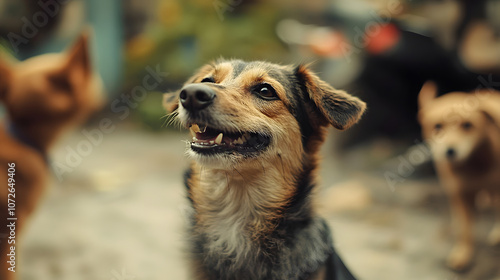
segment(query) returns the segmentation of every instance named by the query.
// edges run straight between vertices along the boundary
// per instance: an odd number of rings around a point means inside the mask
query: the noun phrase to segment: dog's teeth
[[[194,132],[195,133],[201,133],[199,126],[197,124],[193,124],[190,128],[190,130]]]
[[[244,142],[242,138],[241,137],[237,139],[236,142],[238,144],[243,144]]]
[[[201,133],[205,133],[205,132],[207,128],[207,126],[201,126],[203,127],[199,128],[199,132]]]
[[[209,141],[209,143],[213,145],[214,143],[214,141]]]
[[[223,133],[221,133],[216,137],[215,142],[217,144],[221,144],[223,136]]]

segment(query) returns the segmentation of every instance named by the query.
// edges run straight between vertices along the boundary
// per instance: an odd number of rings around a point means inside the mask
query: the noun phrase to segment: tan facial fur
[[[470,111],[463,110],[460,105],[461,98],[454,98],[458,96],[447,96],[425,109],[421,114],[421,122],[425,138],[429,140],[434,160],[439,161],[448,160],[454,162],[462,162],[467,159],[470,155],[482,142],[486,137],[488,120],[484,113],[478,110]],[[451,157],[449,151],[454,151],[454,155]]]
[[[208,166],[232,169],[236,164],[248,164],[257,167],[264,161],[272,160],[273,155],[281,154],[285,161],[290,157],[298,157],[303,151],[300,141],[300,130],[294,118],[288,111],[285,105],[287,101],[285,90],[278,82],[267,75],[265,69],[255,68],[240,74],[235,79],[231,77],[233,70],[230,63],[224,63],[209,67],[204,67],[189,83],[200,83],[205,77],[213,76],[216,83],[225,87],[217,90],[217,96],[213,110],[217,113],[212,116],[214,125],[228,131],[240,131],[257,132],[271,136],[272,142],[267,151],[254,160],[247,161],[240,155],[236,154],[228,156],[216,156],[209,158],[198,155],[192,151],[188,151],[189,156],[201,163]],[[258,99],[250,93],[250,88],[260,82],[268,83],[275,88],[280,100],[276,102],[270,102]],[[188,125],[186,111],[180,106],[177,110],[179,122],[185,127]]]

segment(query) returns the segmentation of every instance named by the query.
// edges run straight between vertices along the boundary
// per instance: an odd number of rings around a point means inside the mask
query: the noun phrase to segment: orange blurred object
[[[308,39],[312,51],[321,56],[328,57],[341,57],[345,52],[349,45],[348,41],[345,37],[341,32],[331,30],[331,31],[314,32]]]
[[[393,24],[386,24],[379,26],[380,30],[377,35],[370,38],[369,39],[366,47],[367,51],[373,54],[379,54],[388,50],[392,48],[396,45],[399,40],[400,36],[400,32],[397,27]]]

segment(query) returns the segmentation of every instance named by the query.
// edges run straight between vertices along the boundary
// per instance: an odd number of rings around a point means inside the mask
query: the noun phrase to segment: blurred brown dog
[[[497,211],[496,222],[489,236],[489,244],[494,245],[500,245],[500,92],[484,89],[471,93],[453,92],[437,98],[436,86],[428,81],[423,87],[419,95],[419,120],[422,126],[424,139],[429,143],[432,152],[436,169],[441,183],[450,197],[452,215],[456,223],[457,240],[447,259],[448,266],[456,270],[462,270],[468,267],[473,259],[474,249],[473,226],[473,208],[476,195],[481,191],[486,191],[491,195],[493,203]]]
[[[0,100],[7,110],[7,120],[0,124],[0,181],[0,279],[15,279],[17,258],[18,234],[28,218],[35,208],[44,190],[49,171],[46,155],[49,148],[64,129],[82,122],[87,119],[89,115],[100,107],[101,82],[91,69],[88,47],[88,35],[85,31],[67,53],[41,55],[16,64],[11,64],[4,60],[0,60]]]

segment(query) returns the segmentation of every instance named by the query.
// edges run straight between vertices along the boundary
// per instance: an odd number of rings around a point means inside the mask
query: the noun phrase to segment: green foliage
[[[134,110],[135,114],[135,117],[139,119],[144,127],[150,130],[155,131],[164,130],[165,128],[170,129],[177,129],[179,128],[172,125],[168,125],[169,119],[165,110],[162,106],[162,98],[163,94],[159,92],[151,92],[145,100],[139,103],[138,102],[138,107]]]
[[[135,85],[140,84],[145,67],[160,65],[161,70],[169,73],[164,90],[170,90],[177,89],[197,68],[210,61],[221,57],[228,58],[238,58],[248,60],[269,60],[277,62],[286,60],[287,51],[275,34],[275,26],[280,17],[279,10],[270,6],[266,1],[243,1],[239,4],[234,0],[194,0],[190,1],[178,0],[160,0],[152,19],[143,32],[128,42],[126,47],[125,88],[130,88]],[[158,125],[164,122],[158,120],[165,114],[161,105],[161,98],[155,93],[140,105],[137,114],[141,121],[147,126],[153,129],[159,129]]]

